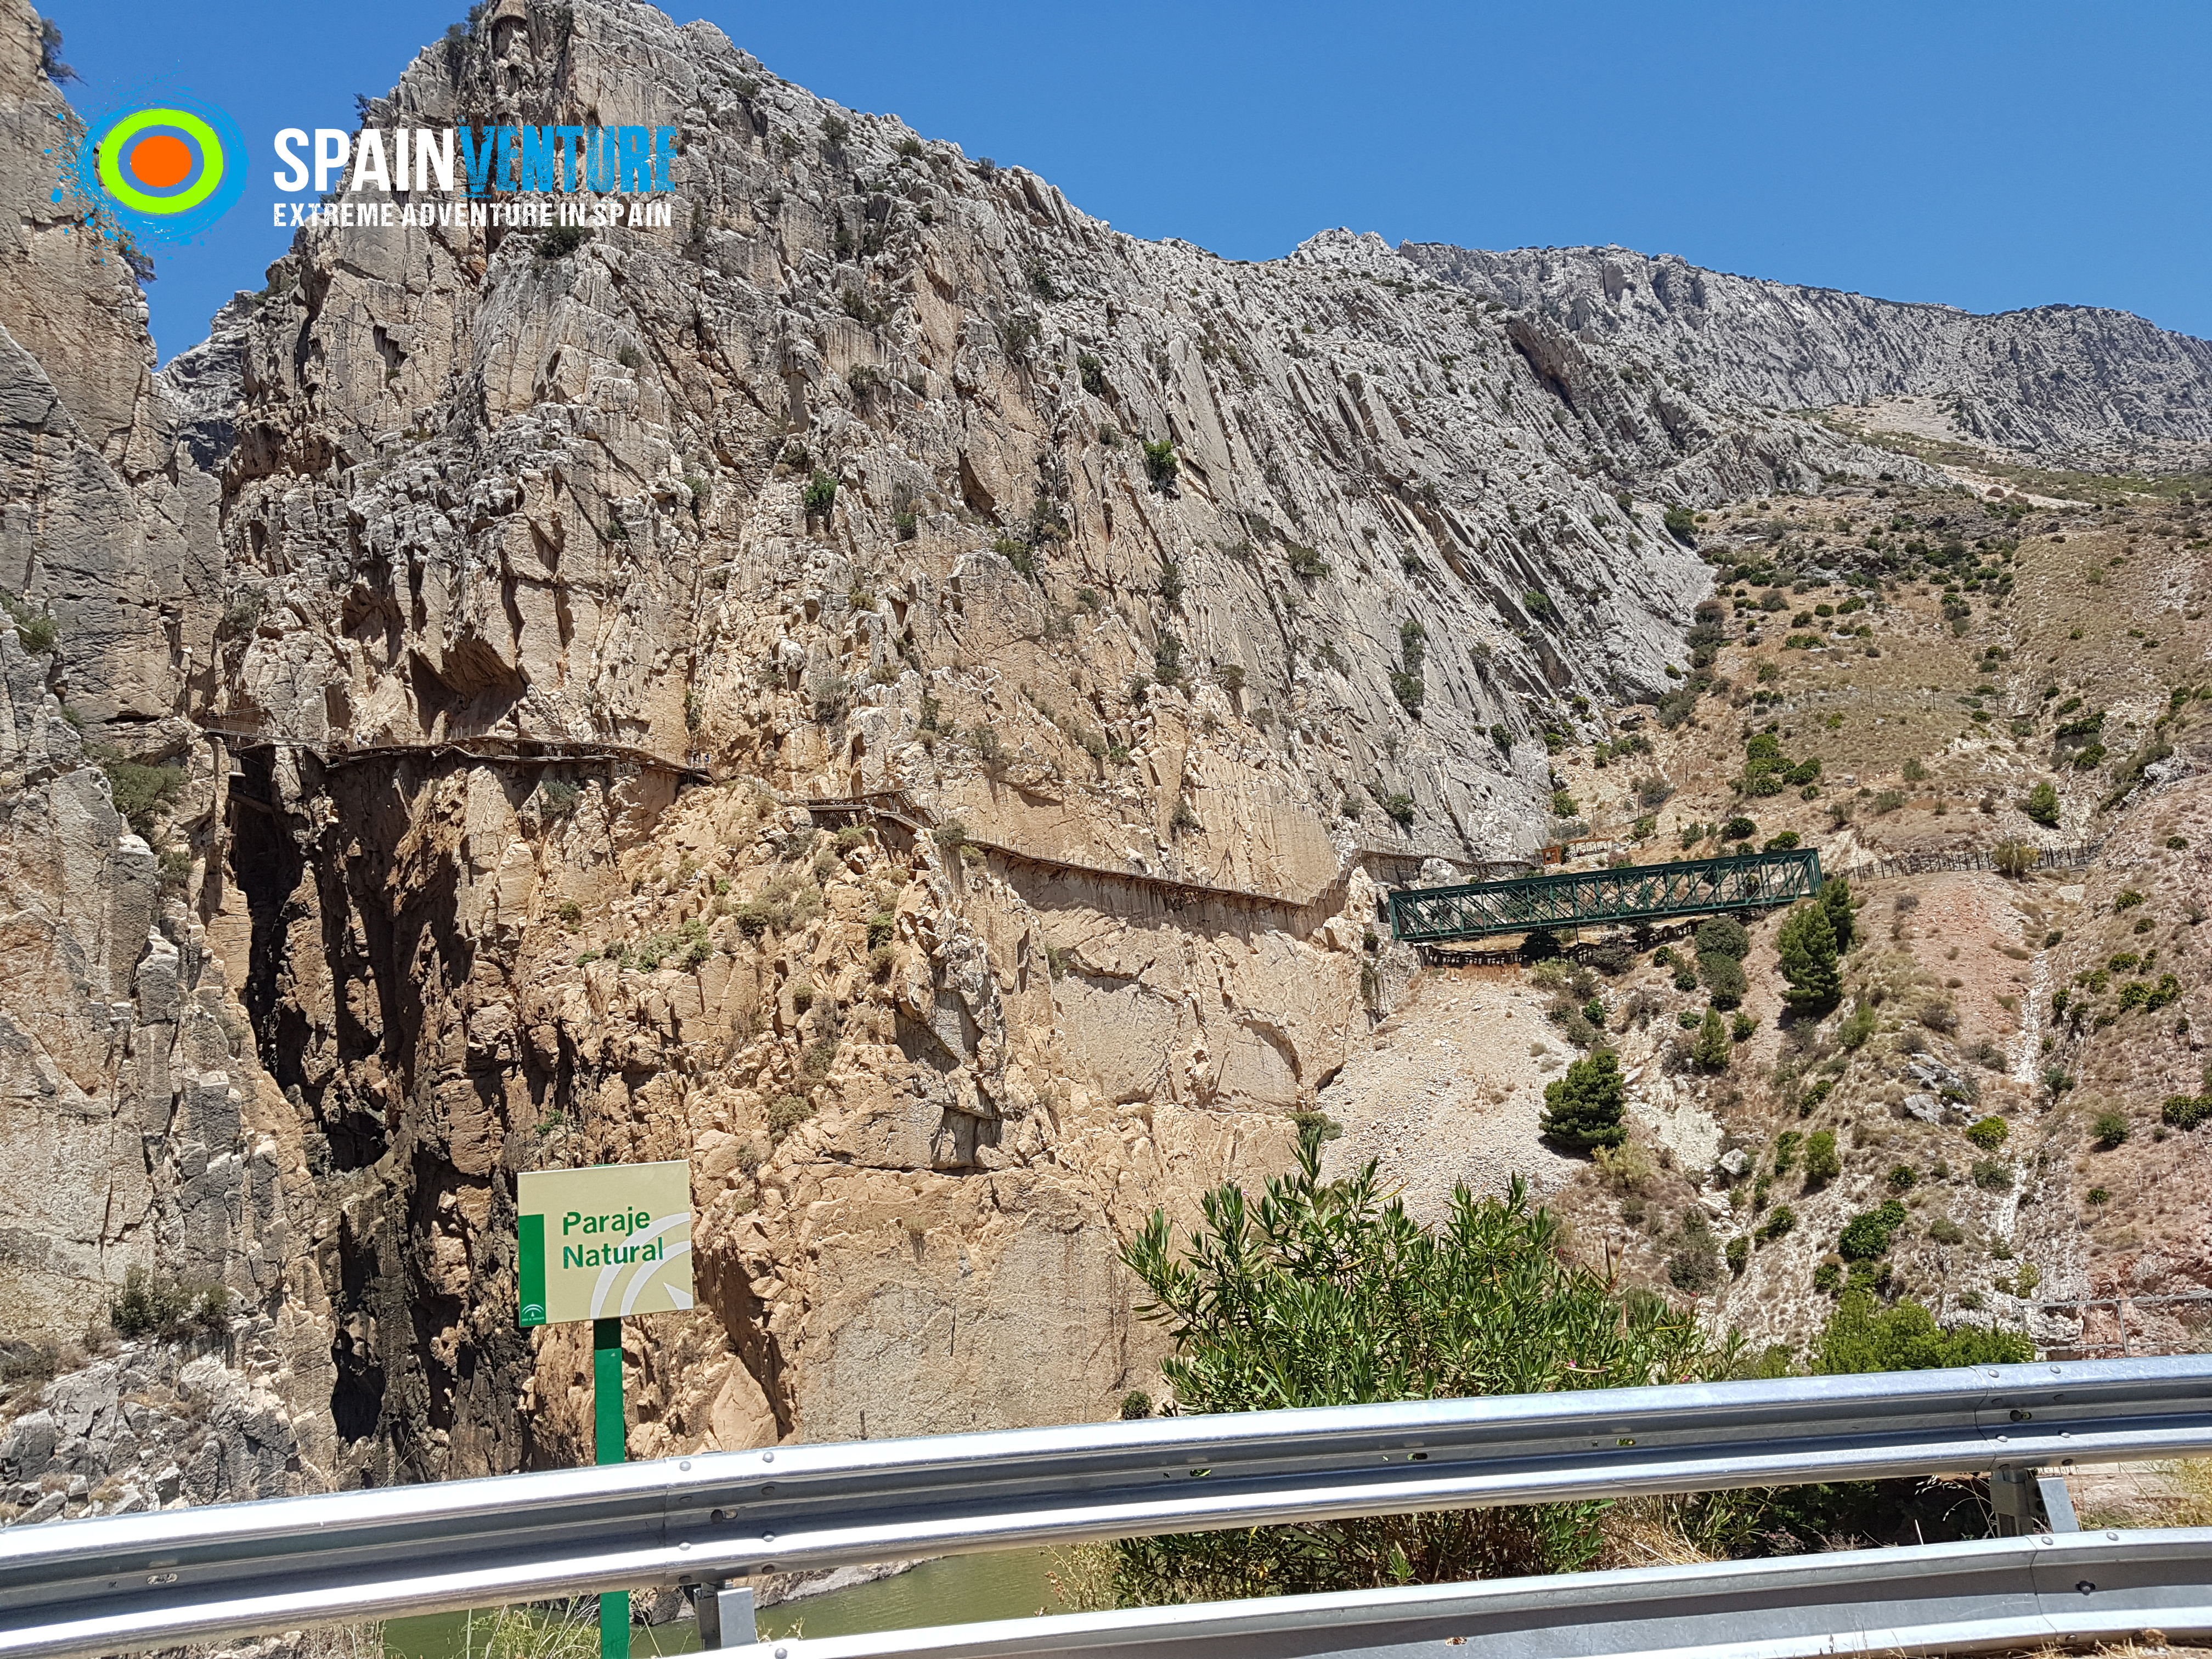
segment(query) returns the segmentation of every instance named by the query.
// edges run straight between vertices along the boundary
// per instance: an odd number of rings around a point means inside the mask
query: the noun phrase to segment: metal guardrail
[[[823,1638],[778,1640],[738,1650],[751,1659],[1006,1659],[1051,1654],[1077,1659],[1291,1659],[1368,1654],[1395,1659],[1431,1650],[1466,1659],[1583,1659],[1601,1655],[1812,1659],[1812,1656],[2024,1650],[2057,1641],[2212,1629],[2212,1528],[2059,1534],[1735,1562],[1711,1563],[1028,1619]]]
[[[1988,1469],[2017,1486],[2019,1471],[2076,1462],[2168,1456],[2212,1449],[2212,1356],[2178,1357],[1478,1398],[1210,1416],[741,1452],[58,1522],[0,1533],[0,1659],[62,1659],[333,1622],[668,1584],[712,1584],[756,1573],[1081,1540],[1389,1513]]]
[[[1410,943],[1431,944],[1503,933],[1783,906],[1819,893],[1823,881],[1817,851],[1800,848],[1773,852],[1432,888],[1394,890],[1388,896],[1394,938]]]

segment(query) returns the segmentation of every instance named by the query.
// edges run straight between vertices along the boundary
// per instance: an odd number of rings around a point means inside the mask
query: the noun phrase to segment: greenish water
[[[763,1609],[757,1620],[761,1639],[845,1635],[934,1625],[1026,1617],[1060,1610],[1048,1581],[1049,1556],[1041,1550],[940,1558],[892,1577]],[[386,1659],[483,1659],[495,1613],[485,1609],[473,1613],[436,1614],[387,1621],[384,1631]],[[632,1659],[699,1651],[697,1625],[689,1619],[659,1626],[633,1626]],[[549,1642],[542,1659],[597,1659],[596,1635],[587,1625],[557,1644]]]
[[[1022,1618],[1062,1611],[1048,1581],[1048,1555],[1039,1550],[941,1558],[890,1577],[763,1609],[757,1620],[763,1639],[803,1635],[816,1638],[989,1620]]]

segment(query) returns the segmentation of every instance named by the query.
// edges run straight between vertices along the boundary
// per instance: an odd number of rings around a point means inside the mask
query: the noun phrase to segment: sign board
[[[688,1162],[678,1161],[523,1172],[519,1178],[520,1324],[526,1327],[690,1309],[695,1301],[691,1254],[691,1190]]]

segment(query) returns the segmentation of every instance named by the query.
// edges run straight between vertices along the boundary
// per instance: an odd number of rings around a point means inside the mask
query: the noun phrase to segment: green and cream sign
[[[520,1324],[526,1327],[690,1309],[695,1302],[691,1255],[691,1196],[688,1163],[672,1161],[521,1173],[519,1182]]]

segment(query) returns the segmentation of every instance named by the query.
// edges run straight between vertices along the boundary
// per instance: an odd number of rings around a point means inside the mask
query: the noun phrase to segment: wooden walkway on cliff
[[[696,754],[679,759],[643,748],[596,738],[546,737],[489,732],[458,733],[411,741],[356,745],[345,740],[319,744],[270,731],[264,723],[204,714],[193,721],[204,732],[220,736],[237,748],[294,748],[311,753],[327,771],[369,763],[418,757],[465,760],[486,764],[532,767],[625,764],[671,774],[686,782],[702,783],[711,781],[707,756]]]
[[[894,824],[913,836],[934,836],[949,847],[971,846],[1003,860],[1070,878],[1132,885],[1158,895],[1170,909],[1177,911],[1207,902],[1288,912],[1307,912],[1336,896],[1328,913],[1340,907],[1346,871],[1305,898],[1052,857],[972,835],[951,824],[938,824],[933,815],[901,791],[887,791],[857,797],[810,799],[800,803],[817,823],[848,823],[867,820]]]

